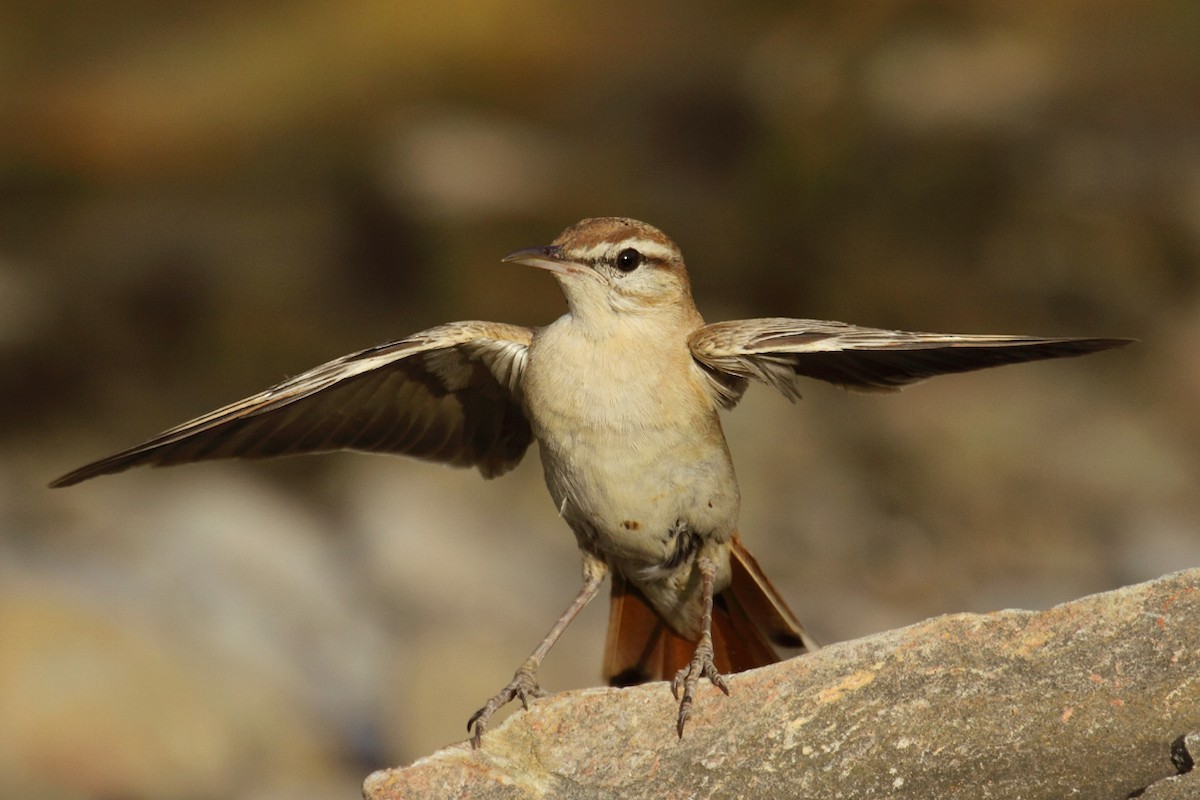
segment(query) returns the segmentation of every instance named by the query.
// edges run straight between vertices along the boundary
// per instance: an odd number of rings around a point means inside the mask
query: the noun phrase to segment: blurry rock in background
[[[576,548],[543,489],[536,456],[501,481],[405,460],[352,455],[128,473],[59,492],[42,488],[58,473],[333,357],[455,318],[547,323],[564,309],[554,281],[497,261],[514,248],[544,243],[582,216],[623,213],[659,225],[682,245],[707,318],[785,315],[939,331],[1138,336],[1141,346],[1087,359],[943,378],[892,396],[853,395],[812,383],[798,407],[756,390],[726,422],[744,491],[742,532],[811,631],[831,642],[953,611],[1040,607],[1196,564],[1200,509],[1200,350],[1200,138],[1200,18],[1189,4],[1059,2],[1051,6],[903,2],[794,10],[616,2],[588,10],[544,2],[308,3],[30,3],[0,13],[0,490],[0,795],[55,798],[328,798],[352,795],[368,770],[412,760],[465,734],[466,716],[504,683],[578,587]],[[597,602],[554,650],[542,678],[552,691],[596,684],[607,604]]]

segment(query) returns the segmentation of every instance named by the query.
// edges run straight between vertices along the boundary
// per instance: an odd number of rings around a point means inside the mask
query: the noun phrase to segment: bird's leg
[[[685,724],[690,715],[696,686],[705,676],[728,696],[729,690],[726,680],[718,671],[714,662],[714,651],[712,637],[712,619],[716,565],[711,559],[701,557],[696,565],[700,571],[703,611],[701,623],[702,632],[689,665],[678,671],[672,683],[672,691],[676,699],[681,701],[677,725],[677,733],[681,739]],[[682,697],[679,692],[682,686]]]
[[[529,698],[542,696],[546,693],[538,685],[537,672],[543,660],[556,641],[579,613],[596,595],[608,571],[607,563],[590,554],[584,553],[583,571],[584,582],[577,596],[556,622],[535,650],[516,672],[511,682],[469,718],[467,729],[473,733],[471,739],[473,748],[478,749],[489,719],[500,708],[514,699],[519,699],[527,711]]]

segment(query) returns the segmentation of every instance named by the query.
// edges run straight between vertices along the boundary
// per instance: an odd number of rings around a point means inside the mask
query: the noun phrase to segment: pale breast
[[[737,521],[738,493],[731,462],[713,403],[685,346],[658,347],[637,336],[599,346],[549,327],[531,349],[525,373],[525,395],[528,414],[541,451],[547,485],[559,509],[585,545],[604,554],[612,562],[647,571],[670,559],[678,545],[673,533],[685,529],[707,538],[727,539]]]

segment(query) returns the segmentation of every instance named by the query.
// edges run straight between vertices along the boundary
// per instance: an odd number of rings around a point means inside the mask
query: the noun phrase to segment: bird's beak
[[[562,254],[562,248],[556,244],[540,247],[528,248],[516,251],[507,255],[501,261],[507,263],[515,263],[547,270],[562,275],[574,275],[585,274],[590,271],[584,266],[564,258]]]

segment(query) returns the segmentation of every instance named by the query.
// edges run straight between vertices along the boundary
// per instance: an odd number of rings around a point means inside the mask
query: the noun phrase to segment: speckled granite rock
[[[1015,611],[939,617],[917,625],[827,647],[817,653],[733,677],[728,699],[710,686],[702,694],[682,742],[673,736],[675,705],[665,685],[579,691],[542,699],[486,735],[482,752],[463,744],[449,747],[406,768],[380,771],[367,778],[363,794],[371,800],[423,797],[529,798],[874,797],[1003,798],[1122,798],[1150,786],[1145,796],[1178,798],[1194,775],[1173,781],[1172,742],[1200,729],[1200,570],[1192,570],[1036,612]]]

